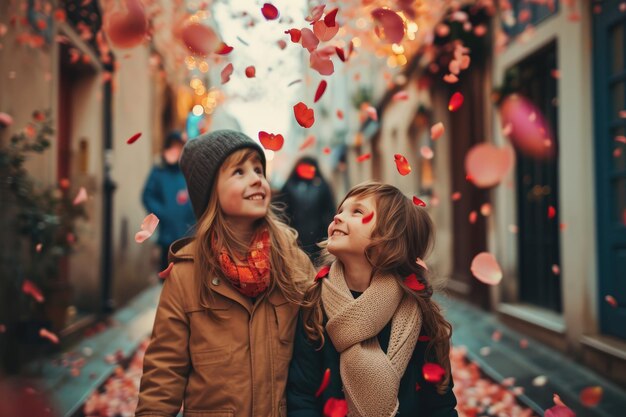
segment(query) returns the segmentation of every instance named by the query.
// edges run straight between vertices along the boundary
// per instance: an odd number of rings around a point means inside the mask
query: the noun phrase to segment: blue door
[[[600,323],[602,333],[626,339],[626,142],[626,68],[625,64],[626,48],[626,14],[619,12],[619,0],[602,1],[602,11],[594,15],[594,93],[596,185],[597,223],[598,234],[599,288]],[[612,296],[617,302],[617,307],[606,301],[605,296]]]

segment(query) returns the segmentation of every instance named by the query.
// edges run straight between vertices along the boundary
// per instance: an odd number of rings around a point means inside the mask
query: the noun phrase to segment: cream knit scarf
[[[334,346],[340,354],[340,372],[348,407],[348,417],[384,417],[395,416],[399,408],[398,394],[400,381],[415,348],[422,322],[422,317],[416,300],[405,294],[395,277],[391,275],[377,275],[373,277],[371,284],[359,298],[354,299],[344,279],[343,266],[336,261],[331,266],[329,277],[323,281],[322,294],[322,301],[328,320],[326,329]],[[391,334],[387,354],[383,352],[376,336],[391,321]]]

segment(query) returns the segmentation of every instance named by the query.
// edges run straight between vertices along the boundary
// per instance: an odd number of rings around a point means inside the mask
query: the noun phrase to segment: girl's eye
[[[239,175],[243,174],[243,170],[239,168],[237,169],[235,169],[233,173],[235,175]]]
[[[259,167],[257,167],[256,169],[255,167],[255,172],[258,174],[263,174],[263,169]]]
[[[360,209],[355,209],[354,212],[355,213],[363,214],[363,211]]]

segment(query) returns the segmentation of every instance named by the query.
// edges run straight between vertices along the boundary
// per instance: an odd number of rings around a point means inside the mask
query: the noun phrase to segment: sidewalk
[[[437,299],[444,309],[445,316],[453,325],[453,345],[467,347],[467,357],[478,365],[488,376],[504,385],[510,384],[523,389],[523,394],[518,396],[519,400],[543,417],[543,410],[553,406],[553,393],[558,394],[564,403],[574,411],[577,417],[619,417],[626,416],[626,393],[614,384],[556,351],[530,338],[507,327],[498,321],[495,316],[456,299],[446,298]],[[588,408],[581,404],[579,397],[581,390],[590,386],[600,386],[603,390],[602,400],[596,407]],[[533,386],[533,379],[543,375],[547,381],[545,385]]]
[[[553,406],[552,396],[555,392],[580,417],[622,417],[626,408],[626,393],[588,369],[531,339],[510,329],[498,322],[494,316],[459,300],[438,298],[448,319],[454,326],[453,345],[466,347],[466,357],[478,365],[486,375],[502,385],[521,393],[517,397],[520,402],[534,410],[540,417],[544,410]],[[161,286],[157,285],[145,290],[127,306],[114,314],[113,319],[117,324],[99,334],[85,339],[69,351],[47,360],[43,367],[43,379],[40,386],[54,399],[62,417],[72,417],[79,411],[91,393],[98,389],[114,372],[118,366],[116,359],[129,358],[151,331]],[[604,392],[601,403],[593,408],[587,408],[580,403],[579,394],[582,389],[589,386],[601,386]],[[548,379],[544,386],[533,386],[532,379],[542,375]],[[73,376],[71,363],[80,362],[79,375]],[[519,344],[522,339],[528,340],[528,348],[522,348]],[[500,336],[498,342],[491,337],[495,332]]]

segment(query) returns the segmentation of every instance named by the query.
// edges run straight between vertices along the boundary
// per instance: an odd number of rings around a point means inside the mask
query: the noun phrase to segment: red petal
[[[576,414],[570,409],[566,406],[562,405],[555,405],[549,409],[545,410],[544,417],[576,417]]]
[[[274,151],[279,151],[282,147],[284,143],[284,137],[280,134],[276,134],[276,135],[262,131],[261,130],[258,134],[259,139],[264,148]]]
[[[230,53],[234,48],[232,46],[228,46],[226,43],[222,42],[218,48],[215,53],[221,55],[226,55]]]
[[[482,282],[489,285],[497,285],[502,279],[502,271],[496,259],[491,253],[485,252],[481,252],[472,259],[470,268],[473,275]]]
[[[298,43],[300,40],[302,35],[300,30],[293,28],[295,29],[290,29],[284,32],[284,33],[289,34],[292,42],[294,43]]]
[[[464,99],[463,95],[459,92],[455,92],[450,99],[448,106],[449,111],[453,112],[458,110],[461,106],[463,103]]]
[[[357,157],[357,162],[362,162],[371,158],[371,153],[367,153],[362,155],[361,155]]]
[[[399,154],[395,154],[394,157],[397,169],[399,173],[403,176],[407,175],[411,172],[411,168],[408,162],[408,161],[403,155]]]
[[[131,48],[141,43],[145,40],[148,29],[148,19],[144,8],[140,0],[126,0],[125,4],[125,8],[107,12],[104,17],[104,30],[112,44],[119,48]]]
[[[247,68],[246,66],[245,73],[246,77],[251,78],[255,77],[255,67],[253,66],[248,66]]]
[[[435,140],[439,139],[443,134],[445,130],[444,126],[442,122],[437,123],[431,127],[431,137],[434,141]]]
[[[317,281],[328,276],[330,270],[330,266],[326,265],[327,266],[323,266],[318,272],[314,280],[315,281]]]
[[[362,218],[362,223],[365,224],[369,223],[373,218],[374,216],[374,210],[367,215]]]
[[[52,343],[57,344],[59,343],[59,339],[57,335],[44,328],[41,328],[39,332],[40,337],[45,338],[51,341]]]
[[[445,375],[445,371],[439,364],[433,363],[424,363],[422,370],[424,379],[429,382],[433,383],[437,383],[441,381]]]
[[[336,8],[328,12],[324,18],[324,23],[325,23],[327,27],[332,27],[336,25],[336,17],[338,10],[338,8]]]
[[[339,399],[330,397],[324,405],[323,414],[324,417],[346,417],[348,410],[347,403],[345,399]]]
[[[449,84],[453,84],[458,82],[458,80],[459,80],[457,76],[453,74],[447,74],[443,76],[443,81]]]
[[[277,41],[277,43],[280,49],[283,50],[286,48],[287,44],[284,40],[281,39]]]
[[[404,36],[405,29],[403,20],[398,14],[391,10],[379,8],[372,11],[371,14],[374,19],[377,23],[378,32],[381,32],[381,39],[388,43],[401,43]]]
[[[232,75],[234,68],[232,63],[229,63],[221,72],[221,84],[225,84],[226,83],[230,80],[230,76]]]
[[[549,219],[553,219],[554,218],[556,214],[556,210],[553,206],[549,206],[548,209],[548,217]]]
[[[22,292],[34,298],[38,303],[42,303],[45,299],[40,290],[33,282],[27,279],[26,278],[23,282],[22,287]]]
[[[331,153],[331,149],[328,147],[324,147],[322,151],[323,151],[323,153],[328,155],[329,154]]]
[[[602,387],[598,386],[591,386],[593,387],[588,387],[582,390],[580,394],[580,400],[583,405],[587,407],[593,407],[597,406],[600,402],[603,395],[603,391]]]
[[[132,136],[127,140],[127,144],[131,144],[138,140],[142,133],[136,133],[136,134]]]
[[[200,23],[190,23],[185,26],[182,31],[182,40],[186,47],[194,54],[200,56],[206,56],[216,51],[221,47],[221,43],[217,35],[213,29]]]
[[[152,213],[145,217],[142,223],[140,231],[135,234],[135,240],[137,243],[141,243],[148,239],[154,232],[158,225],[159,221],[158,217]]]
[[[88,196],[85,188],[84,187],[80,187],[80,188],[72,203],[73,205],[77,205],[87,200]]]
[[[300,145],[298,150],[301,151],[313,145],[314,144],[316,139],[314,135],[310,135],[303,141],[304,142]]]
[[[328,27],[323,20],[315,22],[313,29],[314,33],[320,41],[325,42],[330,40],[338,33],[339,27],[338,25],[332,26],[333,27]]]
[[[170,262],[167,268],[164,270],[158,273],[159,278],[164,279],[168,278],[173,268],[174,264],[173,262]]]
[[[366,106],[365,109],[365,111],[368,117],[375,121],[377,121],[378,120],[377,109],[371,106]]]
[[[265,3],[262,8],[261,11],[264,17],[268,20],[274,20],[278,18],[279,14],[278,9],[273,5],[269,3]]]
[[[425,284],[424,284],[418,280],[416,274],[412,273],[404,279],[404,282],[411,290],[416,291],[421,291],[425,289],[426,288]]]
[[[605,300],[611,307],[616,308],[617,308],[619,304],[618,303],[616,299],[611,295],[607,295],[606,297],[605,295]]]
[[[327,81],[323,80],[322,80],[318,86],[317,90],[316,91],[314,99],[314,103],[318,101],[324,93],[326,89],[327,85]]]
[[[481,188],[487,188],[498,184],[511,170],[514,164],[515,158],[515,153],[511,146],[506,146],[502,148],[498,148],[489,143],[481,143],[472,147],[465,157],[465,168],[473,184]]]
[[[345,56],[344,51],[342,48],[336,47],[335,48],[337,55],[342,62],[345,62],[346,60]]]
[[[332,61],[327,57],[325,53],[322,53],[318,51],[313,51],[310,56],[310,67],[316,70],[321,75],[329,75],[333,74],[334,70],[334,65]]]
[[[313,109],[308,108],[304,103],[300,102],[294,106],[294,114],[297,122],[301,126],[305,128],[309,128],[313,125],[315,120],[314,117],[314,113]]]
[[[296,168],[296,173],[300,178],[304,179],[311,180],[316,177],[315,176],[316,172],[316,167],[313,165],[305,163],[300,163]]]
[[[338,109],[336,112],[337,118],[341,120],[343,120],[344,115],[342,110]]]
[[[307,28],[303,28],[301,31],[301,38],[302,46],[310,52],[314,51],[317,47],[319,43],[319,39],[317,37],[314,32]]]
[[[323,379],[315,395],[316,398],[320,396],[327,387],[329,384],[330,380],[331,372],[329,368],[327,368],[324,373]]]
[[[408,99],[408,92],[405,90],[401,90],[403,91],[399,91],[393,95],[392,100],[395,101],[403,101]]]
[[[311,10],[311,14],[304,19],[309,22],[314,23],[320,19],[323,13],[325,6],[324,4],[316,6]]]
[[[426,203],[417,197],[415,196],[413,196],[413,203],[418,206],[425,207],[426,205]]]

